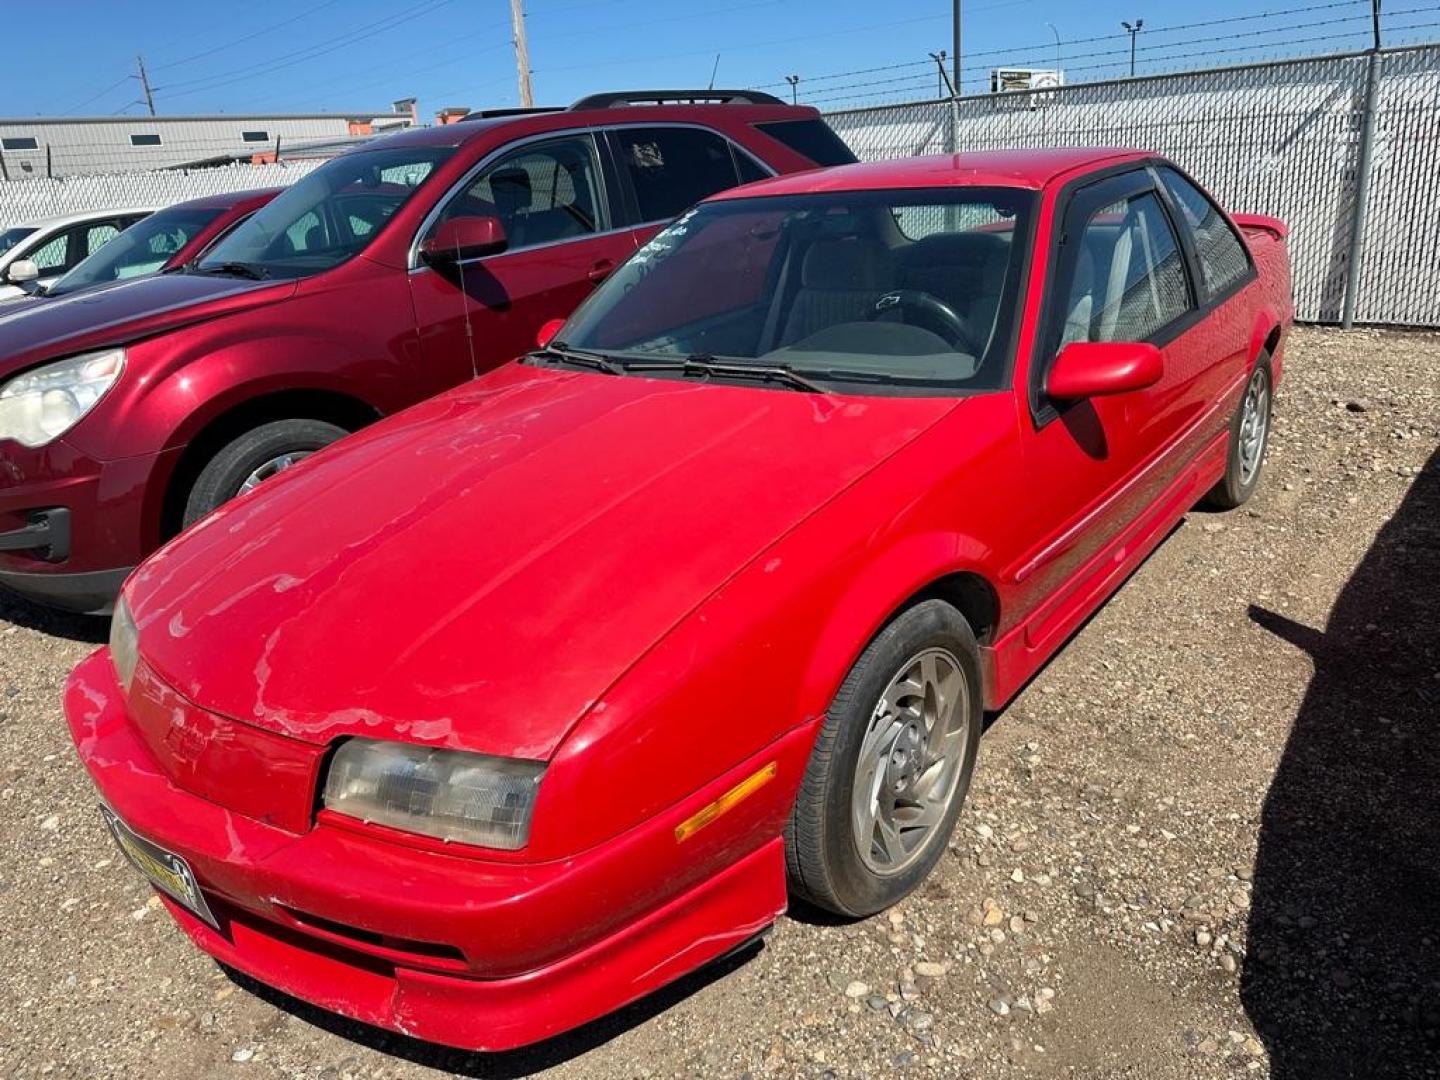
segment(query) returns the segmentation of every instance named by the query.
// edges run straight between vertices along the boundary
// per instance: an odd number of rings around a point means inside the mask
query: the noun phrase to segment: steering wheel
[[[903,289],[889,291],[878,298],[866,314],[867,321],[874,321],[889,313],[899,312],[904,322],[930,330],[964,352],[978,357],[978,349],[967,320],[949,305],[932,294],[920,290]]]

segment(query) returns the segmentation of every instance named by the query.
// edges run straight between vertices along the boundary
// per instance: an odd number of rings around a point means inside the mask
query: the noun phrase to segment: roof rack
[[[467,113],[463,120],[500,118],[523,115],[550,113],[564,111],[561,107],[552,106],[550,107],[517,107],[474,110]]]
[[[570,106],[570,111],[619,107],[641,104],[692,104],[785,105],[780,98],[764,92],[752,90],[695,89],[690,90],[638,91],[619,91],[598,93],[586,96]]]

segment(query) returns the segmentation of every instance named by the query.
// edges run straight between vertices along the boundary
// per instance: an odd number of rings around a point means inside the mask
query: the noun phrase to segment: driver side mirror
[[[17,259],[9,265],[5,272],[5,280],[12,285],[24,286],[39,279],[40,274],[36,263],[28,259]]]
[[[431,265],[453,264],[463,260],[503,252],[508,246],[508,239],[500,219],[493,216],[461,216],[442,222],[421,244],[419,256]]]
[[[1046,385],[1047,396],[1060,401],[1071,401],[1136,391],[1155,385],[1163,375],[1163,364],[1160,350],[1152,344],[1136,342],[1073,342],[1063,348],[1052,366]]]

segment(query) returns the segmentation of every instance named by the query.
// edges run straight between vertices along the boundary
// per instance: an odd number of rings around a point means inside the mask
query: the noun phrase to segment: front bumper
[[[158,540],[158,529],[146,525],[157,518],[147,500],[154,496],[149,484],[166,455],[152,454],[105,462],[91,458],[61,440],[32,451],[7,440],[0,449],[0,585],[41,604],[81,613],[107,614],[125,577]]]
[[[530,1044],[601,1016],[730,951],[765,930],[786,907],[783,850],[778,827],[747,831],[751,840],[680,850],[674,838],[675,822],[694,810],[690,802],[588,852],[548,864],[461,857],[389,842],[321,821],[300,835],[251,818],[179,788],[166,774],[131,720],[105,651],[78,667],[66,691],[65,710],[77,748],[104,801],[135,831],[187,859],[218,920],[217,931],[167,899],[167,906],[195,943],[212,956],[286,993],[351,1018],[447,1045],[490,1052]]]

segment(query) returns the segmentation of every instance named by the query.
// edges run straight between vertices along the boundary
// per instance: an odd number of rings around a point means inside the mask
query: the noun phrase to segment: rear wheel
[[[1273,397],[1272,372],[1268,354],[1261,353],[1231,423],[1226,470],[1221,480],[1205,497],[1205,505],[1224,510],[1237,508],[1250,498],[1258,486],[1270,435]]]
[[[204,466],[190,491],[184,511],[183,524],[188,527],[227,501],[251,490],[318,450],[344,437],[349,432],[335,425],[310,419],[286,419],[263,424],[238,437],[220,449]]]
[[[943,854],[966,794],[978,751],[982,714],[978,649],[970,627],[954,606],[932,599],[906,610],[881,632],[855,663],[826,715],[786,831],[787,866],[793,891],[816,905],[845,916],[866,916],[892,905],[919,886]]]

